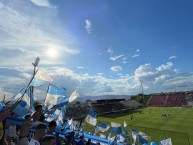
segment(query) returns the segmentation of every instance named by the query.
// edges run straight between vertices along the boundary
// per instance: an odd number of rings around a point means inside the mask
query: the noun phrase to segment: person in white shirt
[[[45,133],[46,129],[47,126],[44,124],[39,124],[36,128],[35,134],[34,137],[33,137],[28,145],[40,145],[39,140],[40,139],[42,138]]]

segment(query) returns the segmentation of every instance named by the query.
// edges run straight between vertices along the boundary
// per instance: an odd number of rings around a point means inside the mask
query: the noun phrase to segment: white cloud
[[[105,74],[103,73],[97,73],[97,75],[101,76]]]
[[[85,28],[87,32],[87,33],[91,33],[92,31],[92,24],[90,20],[86,19],[85,22]]]
[[[80,66],[78,67],[76,68],[78,69],[84,69],[84,67]]]
[[[115,61],[120,58],[124,56],[124,55],[121,54],[121,55],[116,56],[108,58],[111,60]]]
[[[156,83],[157,82],[163,80],[164,80],[170,76],[166,74],[167,75],[161,75],[155,78]]]
[[[101,95],[110,94],[108,95],[117,94],[127,94],[129,95],[141,93],[141,89],[139,80],[143,80],[144,91],[147,95],[147,93],[154,93],[164,91],[178,90],[182,90],[191,89],[193,84],[192,79],[193,81],[193,73],[184,73],[176,72],[170,68],[164,70],[162,69],[156,69],[167,65],[167,63],[161,65],[157,67],[152,66],[149,62],[148,64],[141,65],[137,68],[132,75],[125,74],[116,74],[119,76],[110,78],[104,74],[100,73],[93,75],[86,73],[82,74],[76,73],[69,69],[61,67],[57,67],[41,68],[42,70],[49,73],[55,80],[51,83],[67,88],[69,94],[77,88],[81,96],[90,95]],[[9,96],[6,97],[12,97],[12,94],[17,94],[22,88],[26,86],[30,79],[30,75],[32,70],[31,67],[25,67],[22,69],[17,66],[11,69],[5,68],[0,68],[0,74],[1,72],[0,81],[0,94],[2,97],[5,93]],[[41,96],[45,96],[46,89],[47,83],[42,89],[43,90],[34,91],[38,93],[37,97]],[[117,72],[123,69],[119,66],[115,66],[111,68],[111,70]]]
[[[111,45],[110,47],[107,51],[107,54],[108,52],[111,56],[113,53],[113,49],[112,51]]]
[[[4,4],[0,2],[0,9],[4,7]]]
[[[122,71],[122,67],[120,66],[112,66],[110,69],[115,72]]]
[[[167,62],[167,63],[160,66],[156,68],[158,71],[161,71],[169,69],[173,66],[173,63],[171,62]]]
[[[67,42],[70,44],[74,43],[74,39],[70,35],[65,29],[60,27],[56,13],[53,9],[49,9],[43,10],[39,8],[30,7],[30,11],[23,10],[23,7],[25,7],[25,3],[28,6],[27,2],[21,1],[15,1],[11,4],[4,5],[4,8],[0,9],[0,30],[1,34],[0,39],[1,43],[0,44],[0,53],[5,55],[0,57],[1,64],[7,65],[9,63],[10,66],[11,63],[15,64],[15,62],[22,63],[26,60],[32,59],[39,56],[45,60],[44,62],[47,63],[49,58],[45,56],[45,51],[50,48],[54,48],[56,50],[61,54],[67,53],[68,54],[78,54],[80,50],[69,47],[68,46]],[[67,41],[64,43],[65,38]],[[23,57],[18,57],[20,55]],[[9,62],[7,60],[5,59],[9,59]],[[53,23],[53,19],[55,20]],[[15,55],[19,53],[19,55]],[[64,37],[57,37],[62,36]],[[16,54],[12,53],[15,52]],[[73,45],[68,45],[71,46]]]
[[[54,7],[50,4],[49,0],[31,0],[31,2],[38,6],[43,7],[51,7],[49,8]]]
[[[140,50],[141,49],[136,49],[136,52],[139,52]]]
[[[132,58],[135,58],[140,56],[137,54],[135,55],[133,55]]]
[[[177,58],[177,56],[171,56],[167,59],[173,59]]]

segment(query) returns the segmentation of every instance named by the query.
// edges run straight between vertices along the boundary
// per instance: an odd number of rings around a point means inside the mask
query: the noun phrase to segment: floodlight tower
[[[33,77],[35,76],[36,70],[37,65],[38,66],[40,59],[38,56],[33,64],[32,62],[33,67],[34,65]],[[33,95],[34,87],[33,86],[29,89],[31,90],[31,94]]]
[[[144,103],[144,98],[143,85],[144,81],[143,80],[139,80],[141,85],[141,91],[143,92],[141,92],[143,96],[142,95],[143,101],[144,104],[145,102]]]

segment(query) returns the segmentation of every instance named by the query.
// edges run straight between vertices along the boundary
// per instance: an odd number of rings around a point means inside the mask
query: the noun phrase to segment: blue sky
[[[193,62],[193,0],[187,0],[124,0],[120,1],[116,0],[84,0],[80,1],[68,0],[0,0],[0,85],[0,96],[6,94],[8,98],[15,94],[29,82],[33,68],[31,64],[38,55],[40,59],[39,69],[45,71],[54,78],[54,84],[67,87],[69,95],[73,90],[77,89],[81,96],[93,95],[122,94],[131,95],[141,93],[140,80],[143,80],[144,93],[151,93],[172,91],[191,90],[193,85],[193,68],[191,62]],[[38,97],[43,97],[42,93],[46,90],[46,85],[37,89]]]

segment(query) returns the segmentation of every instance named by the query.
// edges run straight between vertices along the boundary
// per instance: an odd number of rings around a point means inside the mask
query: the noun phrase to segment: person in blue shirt
[[[76,145],[75,139],[74,135],[75,137],[75,132],[73,131],[68,135],[66,137],[66,145]]]
[[[80,135],[80,140],[78,141],[76,145],[85,145],[84,138],[83,134],[81,137]]]

